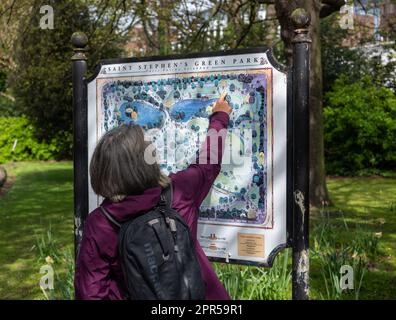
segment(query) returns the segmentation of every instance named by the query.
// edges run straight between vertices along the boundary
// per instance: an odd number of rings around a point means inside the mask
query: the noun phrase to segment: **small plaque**
[[[264,235],[256,234],[252,234],[238,233],[238,255],[243,256],[255,257],[264,258]]]

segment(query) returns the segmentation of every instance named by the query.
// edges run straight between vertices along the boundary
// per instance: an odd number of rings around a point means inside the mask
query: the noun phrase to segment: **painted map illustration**
[[[233,109],[231,114],[226,142],[226,146],[231,145],[230,152],[226,151],[223,160],[222,169],[211,190],[200,208],[200,222],[257,225],[272,226],[272,213],[267,211],[267,149],[271,138],[268,135],[270,123],[267,107],[271,105],[270,96],[271,69],[257,69],[255,70],[237,70],[217,73],[209,72],[155,75],[101,79],[98,83],[98,115],[101,119],[101,131],[105,132],[123,123],[133,123],[142,126],[146,134],[156,147],[161,169],[166,174],[185,169],[196,157],[200,146],[204,141],[213,104],[220,96],[222,92],[227,91],[227,98]]]

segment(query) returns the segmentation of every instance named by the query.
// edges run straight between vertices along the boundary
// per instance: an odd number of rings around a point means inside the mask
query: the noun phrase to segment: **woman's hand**
[[[230,114],[232,111],[232,109],[229,104],[228,101],[225,100],[225,98],[227,94],[226,92],[223,92],[220,98],[216,101],[212,110],[213,113],[220,111],[227,112],[225,113]]]

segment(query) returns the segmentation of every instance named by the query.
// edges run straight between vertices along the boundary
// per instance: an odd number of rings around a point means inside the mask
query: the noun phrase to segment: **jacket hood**
[[[142,213],[151,209],[157,205],[160,200],[161,191],[161,187],[156,187],[145,190],[141,195],[135,195],[129,196],[120,202],[112,202],[106,198],[102,203],[102,205],[118,222],[122,223],[130,219],[135,215]]]

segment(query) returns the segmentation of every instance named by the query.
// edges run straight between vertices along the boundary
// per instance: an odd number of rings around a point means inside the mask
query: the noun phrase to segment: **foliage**
[[[211,0],[207,1],[193,0],[187,1],[183,0],[171,1],[148,1],[137,3],[133,10],[140,23],[139,27],[141,32],[136,36],[138,42],[140,42],[145,55],[179,53],[185,53],[231,49],[250,46],[271,45],[276,45],[280,42],[277,30],[278,25],[274,5],[261,3],[257,1],[245,1],[241,0],[229,1],[221,1]],[[268,14],[265,18],[259,15],[260,10],[267,8]],[[134,55],[143,53],[135,50]]]
[[[324,293],[320,293],[321,299],[335,300],[352,297],[358,300],[364,277],[368,270],[369,261],[375,259],[378,254],[378,248],[379,238],[374,234],[366,230],[355,227],[355,231],[358,235],[348,243],[341,241],[337,238],[337,228],[332,224],[330,219],[323,217],[323,211],[321,222],[315,225],[312,236],[313,240],[313,245],[311,248],[311,259],[319,264],[324,285]],[[340,271],[342,266],[348,266],[352,267],[353,273],[353,291],[349,290],[344,291],[340,285],[341,275]],[[345,221],[340,227],[348,231],[351,229]]]
[[[50,265],[54,271],[54,289],[48,289],[41,288],[44,296],[47,300],[74,300],[74,256],[70,249],[62,250],[58,242],[54,237],[51,227],[47,230],[46,235],[42,235],[36,239],[36,243],[32,249],[35,249],[37,253],[37,265],[38,269],[42,265]]]
[[[35,2],[30,15],[20,26],[15,52],[16,69],[12,74],[10,81],[12,92],[16,99],[16,107],[27,116],[35,128],[38,137],[52,143],[57,143],[54,147],[60,158],[71,157],[72,108],[71,63],[72,50],[70,40],[71,35],[76,31],[85,31],[89,37],[89,48],[88,52],[89,60],[88,67],[91,72],[99,59],[104,57],[109,58],[121,55],[119,47],[122,37],[115,30],[109,31],[107,25],[110,21],[95,21],[91,15],[88,5],[83,0],[69,1],[65,0],[55,1],[40,0]],[[40,29],[40,19],[44,16],[38,12],[42,5],[51,5],[54,9],[54,29]]]
[[[47,262],[43,260],[39,260],[40,254],[37,249],[38,239],[43,239],[46,247],[51,243],[51,250],[43,250],[43,255],[55,256],[54,251],[59,259],[53,258],[54,262],[53,267],[55,272],[65,279],[71,279],[67,274],[70,267],[68,261],[73,261],[72,257],[67,259],[68,251],[73,257],[73,171],[71,162],[25,162],[7,163],[5,167],[10,177],[16,177],[15,181],[7,193],[0,198],[0,264],[2,268],[0,275],[0,299],[43,299],[43,294],[39,286],[39,282],[42,275],[39,268]],[[55,290],[60,290],[67,280],[59,281],[55,278]]]
[[[5,91],[6,85],[7,74],[6,73],[4,70],[0,69],[0,93],[4,91]]]
[[[369,77],[350,85],[342,76],[335,84],[333,90],[326,95],[327,104],[324,110],[325,154],[328,173],[341,175],[354,174],[365,169],[379,169],[392,170],[396,168],[396,145],[394,141],[396,134],[396,96],[392,91],[386,88],[376,86]]]
[[[270,269],[251,266],[244,266],[224,264],[218,263],[214,264],[216,272],[232,299],[263,300],[283,300],[291,298],[291,274],[289,260],[289,249],[287,249],[276,258],[273,266]]]
[[[379,86],[384,86],[392,89],[396,93],[396,60],[394,54],[396,47],[395,43],[374,45],[365,42],[372,39],[362,38],[359,46],[347,46],[342,42],[348,38],[348,31],[339,26],[340,15],[336,14],[321,20],[321,46],[323,66],[323,89],[325,93],[331,90],[335,82],[339,77],[343,76],[346,83],[351,84],[362,79],[368,75],[372,76],[372,82]]]
[[[396,222],[393,208],[396,198],[396,184],[394,178],[360,177],[358,178],[334,178],[328,180],[328,185],[334,206],[326,208],[320,212],[312,212],[310,221],[311,227],[310,245],[311,249],[311,288],[312,298],[319,298],[336,297],[338,288],[336,285],[335,276],[340,276],[339,271],[334,266],[344,263],[353,267],[354,273],[354,291],[344,291],[339,299],[393,299],[396,293],[396,283],[390,280],[396,276],[396,258],[394,254],[396,247],[394,239],[396,227]],[[328,261],[322,263],[319,255],[331,257],[331,267]],[[328,291],[325,285],[325,276],[328,284]],[[321,230],[325,230],[322,237]]]
[[[26,160],[45,160],[54,159],[58,152],[57,148],[59,145],[54,139],[48,143],[44,141],[40,141],[34,136],[35,130],[32,124],[24,117],[0,117],[0,163],[4,163],[13,160],[17,161]],[[12,150],[15,142],[16,140],[16,146],[14,151]]]
[[[43,299],[43,294],[38,285],[40,278],[39,268],[48,254],[54,260],[53,269],[63,277],[61,281],[55,280],[55,291],[65,287],[64,293],[53,293],[63,299],[72,296],[73,263],[72,254],[73,243],[72,166],[70,162],[23,162],[6,165],[7,172],[17,177],[14,186],[0,201],[0,265],[4,266],[0,278],[0,298],[5,299]],[[342,253],[346,251],[346,263],[353,263],[360,256],[369,263],[364,263],[364,275],[358,295],[358,299],[393,299],[396,294],[396,284],[393,280],[396,276],[396,244],[394,240],[396,227],[396,178],[331,178],[328,182],[329,190],[336,207],[327,209],[319,215],[311,211],[310,226],[311,230],[310,243],[312,253],[310,267],[310,299],[336,298],[335,294],[336,290],[334,278],[327,277],[328,294],[326,290],[324,274],[330,274],[326,269],[327,259],[337,254],[333,266],[341,262]],[[288,277],[290,266],[290,249],[279,254],[275,260],[275,270],[233,265],[215,264],[216,271],[233,297],[244,299],[263,297],[270,299],[280,298],[285,299],[290,298],[290,281]],[[340,298],[356,298],[356,291],[343,293]],[[358,289],[361,273],[357,272],[354,290]],[[317,257],[316,253],[323,253],[323,262]],[[40,255],[38,248],[40,241],[42,250]],[[358,253],[353,261],[353,251]],[[69,254],[69,258],[64,258],[64,254]],[[287,258],[287,268],[283,267]],[[35,249],[29,250],[34,243]]]
[[[8,97],[4,96],[0,94],[0,117],[9,117],[18,116],[21,114],[16,110],[15,106],[15,103]]]

